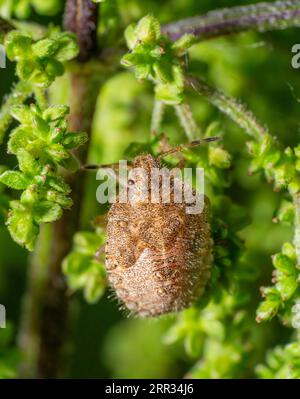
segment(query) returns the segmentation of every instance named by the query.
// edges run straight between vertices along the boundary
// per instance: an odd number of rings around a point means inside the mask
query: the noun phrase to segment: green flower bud
[[[296,255],[295,248],[293,244],[289,242],[287,242],[283,244],[282,249],[282,254],[286,256],[292,260],[296,263]]]
[[[0,175],[0,182],[11,188],[18,190],[22,190],[26,189],[29,183],[29,181],[26,177],[22,172],[14,171],[5,171],[4,173]]]
[[[30,251],[32,251],[34,247],[35,242],[39,232],[39,229],[32,218],[30,210],[23,207],[11,204],[13,208],[10,213],[7,222],[8,230],[13,238],[19,245],[24,246]]]
[[[300,192],[300,177],[296,176],[297,177],[294,177],[290,183],[289,182],[288,189],[290,194],[293,195],[299,192]]]
[[[256,321],[259,322],[269,320],[274,317],[277,313],[279,309],[281,302],[279,293],[275,287],[271,287],[273,288],[267,288],[263,289],[263,295],[265,296],[265,300],[260,304],[257,310]]]
[[[13,117],[14,118],[22,124],[26,126],[32,126],[33,121],[32,118],[32,114],[29,107],[24,105],[18,105],[12,107],[10,112]]]
[[[49,155],[53,160],[55,162],[60,162],[60,161],[69,157],[69,153],[65,150],[64,146],[60,144],[51,144],[46,150]]]
[[[34,219],[38,224],[45,223],[50,223],[55,221],[59,219],[62,215],[62,209],[60,205],[56,203],[48,201],[39,201],[38,203],[34,205],[33,210],[33,215]]]
[[[78,55],[79,51],[79,47],[77,43],[77,39],[75,35],[72,33],[68,32],[64,32],[54,36],[53,38],[57,44],[58,48],[55,54],[55,59],[60,62],[63,63],[65,62],[73,59]]]
[[[277,284],[276,282],[276,287],[283,301],[286,301],[290,299],[296,290],[298,286],[297,280],[296,280],[295,276],[283,276],[279,278]]]
[[[133,50],[135,48],[137,41],[137,37],[135,31],[136,24],[132,24],[128,26],[125,31],[125,38],[127,46],[130,50]]]
[[[279,253],[274,255],[272,260],[273,262],[274,267],[279,271],[285,274],[289,274],[294,272],[295,268],[295,264],[293,260],[286,256],[281,253]]]
[[[270,154],[265,156],[263,159],[263,168],[268,169],[273,169],[275,165],[279,162],[281,156],[280,151],[275,151]]]
[[[174,105],[179,104],[183,101],[184,95],[180,89],[179,91],[177,85],[167,84],[157,84],[155,88],[156,98],[163,101],[167,104]]]
[[[164,61],[159,61],[153,64],[153,68],[157,82],[161,84],[172,83],[174,80],[173,72],[171,63]]]
[[[58,203],[59,205],[65,209],[68,209],[72,207],[73,203],[73,201],[65,195],[56,191],[52,190],[48,190],[46,194],[46,199],[52,202]]]
[[[136,27],[135,32],[138,41],[140,41],[146,43],[153,43],[159,40],[161,34],[160,29],[160,24],[158,20],[154,17],[151,15],[147,15],[139,21]]]
[[[64,71],[64,67],[63,67],[62,63],[54,59],[50,59],[47,64],[45,70],[45,71],[47,74],[48,79],[52,81],[51,82],[57,77],[63,75]]]
[[[49,122],[52,121],[56,121],[60,119],[65,118],[68,114],[70,110],[70,109],[68,106],[64,105],[55,105],[46,109],[43,113],[43,118]]]
[[[217,167],[222,169],[229,168],[231,164],[231,155],[225,150],[219,147],[214,147],[210,146],[208,150],[208,154],[209,160],[210,165],[213,165]]]
[[[8,33],[5,38],[5,45],[7,57],[11,60],[13,60],[17,61],[21,59],[25,58],[29,56],[31,52],[32,41],[31,36],[24,33],[22,33],[18,31],[13,31],[9,33]]]
[[[34,54],[35,55],[40,58],[49,57],[54,55],[58,47],[58,43],[54,40],[48,39],[49,38],[41,40],[32,45],[32,50]]]
[[[180,56],[184,55],[189,48],[194,44],[195,40],[195,36],[192,34],[185,34],[182,36],[176,41],[172,44],[172,48],[176,55],[180,57]]]
[[[285,186],[289,183],[291,182],[295,175],[295,168],[293,164],[289,164],[285,163],[279,166],[275,167],[274,171],[274,175],[276,186],[280,188]]]
[[[37,189],[37,185],[33,184],[32,183],[22,194],[20,200],[21,203],[24,204],[28,205],[33,206],[34,204],[39,202],[39,194]]]
[[[294,220],[294,207],[291,201],[283,201],[282,202],[278,211],[277,216],[279,220],[280,221],[289,224],[293,224]]]

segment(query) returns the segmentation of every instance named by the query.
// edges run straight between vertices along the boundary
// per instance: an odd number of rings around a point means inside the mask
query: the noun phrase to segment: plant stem
[[[296,254],[297,260],[297,264],[300,265],[300,193],[293,195],[294,210],[295,214],[294,225],[294,243]]]
[[[262,32],[272,30],[284,29],[290,27],[300,27],[300,0],[290,0],[288,1],[279,1],[267,3],[260,3],[252,5],[234,7],[227,9],[222,9],[209,12],[207,14],[186,19],[170,23],[162,27],[162,32],[170,37],[171,40],[176,40],[187,33],[195,35],[195,42],[211,38],[249,30],[254,30]]]
[[[97,37],[98,11],[98,5],[91,0],[67,0],[64,18],[64,26],[66,30],[73,32],[77,35],[80,51],[78,58],[79,61],[83,62],[89,60],[95,53],[97,45]]]
[[[189,141],[192,141],[200,137],[200,128],[198,127],[196,122],[194,118],[189,105],[187,104],[181,104],[175,106],[176,113]]]
[[[205,97],[211,104],[215,106],[221,111],[227,115],[235,122],[240,126],[251,136],[260,142],[264,135],[268,133],[266,128],[261,125],[251,111],[247,109],[247,107],[234,98],[229,96],[209,85],[202,80],[192,77],[187,77],[185,81],[187,87],[190,87],[194,90],[199,94]]]
[[[27,279],[28,281],[26,294],[22,306],[22,314],[20,332],[18,340],[22,353],[22,361],[20,367],[20,377],[27,378],[33,377],[36,373],[39,343],[40,343],[39,324],[41,314],[45,284],[48,269],[50,245],[52,240],[52,227],[49,223],[41,226],[40,234],[38,238],[35,251],[30,258],[30,266]]]
[[[10,113],[11,107],[15,105],[19,105],[23,104],[25,100],[29,97],[32,92],[32,86],[26,82],[18,82],[14,87],[11,92],[6,99],[0,110],[0,145],[4,138],[5,133],[9,126],[12,120],[12,117]]]
[[[73,236],[79,228],[81,208],[84,195],[85,177],[81,170],[74,174],[68,173],[64,174],[64,178],[67,184],[71,187],[72,191],[71,195],[74,205],[70,211],[65,211],[62,218],[53,224],[53,238],[48,255],[49,259],[49,266],[47,278],[47,283],[44,294],[44,300],[41,317],[40,338],[40,344],[38,362],[38,377],[45,378],[56,378],[63,375],[64,371],[65,344],[68,333],[68,311],[69,303],[65,278],[62,273],[61,266],[63,260],[72,248]],[[69,122],[69,127],[71,131],[85,131],[90,135],[94,109],[99,89],[99,84],[90,76],[83,76],[79,74],[71,74],[70,106],[71,112]],[[75,154],[81,164],[86,163],[88,150],[88,146],[82,146]]]
[[[30,264],[29,279],[29,295],[33,295],[34,300],[27,307],[25,302],[26,318],[23,323],[20,341],[25,357],[31,364],[27,367],[23,367],[23,373],[32,372],[28,377],[49,378],[58,378],[65,375],[65,366],[69,321],[69,301],[66,280],[62,273],[61,266],[63,260],[72,248],[73,236],[79,227],[81,210],[84,195],[85,179],[83,173],[80,169],[77,173],[62,173],[65,181],[72,189],[71,197],[74,204],[71,210],[65,212],[60,220],[51,225],[51,239],[46,240],[45,236],[41,233],[38,246]],[[88,64],[82,64],[82,67],[75,68],[69,73],[70,83],[69,102],[70,108],[69,131],[84,131],[90,136],[94,111],[100,86],[104,75],[95,74],[85,67]],[[89,17],[94,21],[96,17],[93,13],[98,14],[98,8],[89,0],[67,0],[66,13],[70,8],[70,4],[85,11],[83,14],[77,10],[77,24],[83,29],[89,26]],[[74,152],[80,163],[85,164],[87,159],[88,145],[84,145]],[[37,100],[44,106],[45,98],[38,93]],[[93,11],[92,15],[87,12],[89,4]],[[96,26],[88,31],[95,37],[94,32]],[[30,292],[30,287],[33,287],[33,293]],[[82,61],[82,53],[78,60]],[[40,282],[36,288],[36,281]],[[95,47],[91,46],[89,52]],[[84,21],[79,20],[84,17]],[[89,53],[89,58],[93,54]]]
[[[37,87],[34,89],[34,93],[35,95],[36,101],[39,107],[42,111],[46,109],[48,105],[47,97],[46,92],[43,88]]]
[[[161,127],[161,125],[164,113],[166,106],[164,102],[159,100],[155,99],[152,113],[151,126],[151,134],[155,136],[157,134],[158,134]]]

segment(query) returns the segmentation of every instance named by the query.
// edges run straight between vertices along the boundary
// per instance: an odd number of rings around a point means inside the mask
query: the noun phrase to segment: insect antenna
[[[192,142],[176,146],[169,150],[161,153],[158,156],[158,158],[161,158],[174,153],[183,151],[184,149],[189,148],[197,147],[197,146],[211,142],[218,141],[222,140],[222,138],[218,136],[214,136],[216,137],[210,137],[193,141]]]
[[[110,168],[116,171],[118,171],[120,166],[119,163],[113,163],[111,164],[90,164],[82,165],[80,169],[86,171],[92,171],[102,169],[108,169]],[[128,163],[128,165],[127,165],[129,169],[132,167],[129,160]]]

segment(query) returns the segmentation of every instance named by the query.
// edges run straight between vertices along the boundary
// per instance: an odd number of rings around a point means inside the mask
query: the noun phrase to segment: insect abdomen
[[[117,230],[119,236],[118,241],[109,238],[106,249],[107,255],[106,263],[110,284],[114,289],[118,298],[132,313],[142,317],[156,316],[171,312],[175,312],[187,307],[200,297],[210,276],[210,271],[212,263],[212,244],[209,215],[209,205],[206,201],[206,207],[200,215],[186,215],[183,221],[182,212],[178,211],[178,219],[182,224],[178,230],[178,234],[168,242],[157,242],[155,247],[147,235],[148,245],[143,246],[144,242],[142,236],[132,241],[128,240],[128,234],[130,234],[130,222],[128,231],[123,230],[124,240],[122,241],[118,219],[114,219],[109,222],[108,230],[114,238]],[[155,225],[155,214],[152,209],[148,216],[153,219],[147,221],[152,230]],[[128,259],[136,257],[134,262],[124,262],[121,251]],[[176,212],[172,216],[172,222],[176,217]],[[123,245],[126,238],[127,242]]]

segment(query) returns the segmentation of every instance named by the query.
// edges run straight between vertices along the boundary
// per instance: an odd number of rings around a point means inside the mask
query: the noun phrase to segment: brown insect
[[[148,195],[146,199],[141,196],[142,188],[145,178],[150,179],[153,168],[162,169],[161,157],[179,151],[186,146],[181,146],[164,153],[158,158],[149,155],[142,155],[135,158],[133,162],[133,168],[140,168],[128,182],[129,201],[125,203],[116,203],[112,205],[108,214],[107,233],[108,238],[105,249],[106,257],[106,266],[109,282],[115,291],[118,298],[126,307],[133,314],[143,317],[157,316],[171,312],[176,312],[193,304],[203,293],[210,276],[213,259],[212,253],[213,241],[211,236],[210,217],[210,203],[206,196],[203,212],[196,214],[187,213],[187,204],[174,202],[174,178],[171,182],[170,203],[162,203],[161,198],[158,203],[150,203],[149,198],[152,188],[148,188]],[[212,141],[218,138],[211,138],[205,140],[193,142],[187,146],[199,145],[204,141]]]

